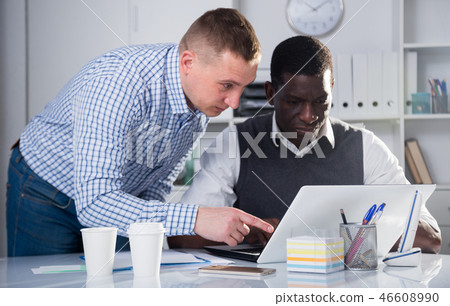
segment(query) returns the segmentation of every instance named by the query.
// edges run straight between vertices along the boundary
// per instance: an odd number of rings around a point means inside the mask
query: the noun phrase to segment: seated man
[[[193,184],[183,197],[182,202],[204,205],[233,206],[266,220],[276,226],[288,208],[283,203],[290,204],[301,187],[305,185],[327,185],[404,184],[408,183],[396,157],[392,154],[384,143],[370,131],[352,126],[337,119],[329,117],[334,81],[331,51],[319,41],[311,37],[297,36],[284,41],[275,48],[271,63],[271,82],[265,82],[266,96],[270,104],[274,105],[275,110],[274,114],[258,116],[226,129],[216,139],[215,143],[201,157],[201,170],[195,178]],[[415,242],[415,246],[421,247],[424,252],[436,253],[440,250],[441,242],[440,232],[436,221],[423,206]],[[169,238],[169,246],[174,247],[198,247],[210,243],[200,238],[180,236]],[[253,228],[246,241],[251,243],[258,241],[265,243],[269,236]]]

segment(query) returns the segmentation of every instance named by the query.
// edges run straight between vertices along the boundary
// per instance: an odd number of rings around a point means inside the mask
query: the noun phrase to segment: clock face
[[[291,27],[297,32],[308,35],[315,36],[322,35],[329,32],[337,26],[343,15],[343,5],[342,0],[289,0],[287,7],[287,18]]]

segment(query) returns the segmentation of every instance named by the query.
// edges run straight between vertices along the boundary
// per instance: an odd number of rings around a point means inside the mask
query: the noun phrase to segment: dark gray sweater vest
[[[239,198],[233,206],[261,218],[276,218],[281,219],[287,210],[286,205],[290,205],[301,187],[305,185],[363,185],[363,158],[362,135],[361,131],[339,120],[330,118],[335,140],[335,147],[333,148],[326,137],[322,137],[316,145],[320,146],[320,150],[315,147],[311,150],[312,154],[307,154],[301,158],[296,158],[294,154],[287,149],[287,158],[282,158],[281,146],[275,146],[270,136],[272,129],[272,114],[255,117],[237,125],[239,145],[241,157],[248,149],[252,153],[246,158],[241,158],[240,169],[238,181],[234,190]],[[248,132],[254,140],[260,131],[266,134],[257,145],[267,158],[259,158],[246,139],[242,136],[242,132]],[[323,152],[323,155],[317,153]]]

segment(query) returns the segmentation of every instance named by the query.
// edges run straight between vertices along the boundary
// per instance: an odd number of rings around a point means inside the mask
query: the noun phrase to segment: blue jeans
[[[70,198],[42,179],[31,170],[24,160],[17,145],[12,151],[8,171],[7,198],[7,222],[8,256],[23,256],[57,254],[83,252],[82,240],[80,229],[84,227],[78,222],[74,200]],[[118,236],[117,249],[126,244],[128,239]]]

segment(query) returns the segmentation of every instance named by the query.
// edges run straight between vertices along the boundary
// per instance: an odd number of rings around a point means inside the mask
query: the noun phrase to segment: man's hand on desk
[[[426,222],[420,219],[418,226],[415,239],[412,247],[420,247],[423,253],[431,253],[436,254],[440,251],[442,242],[441,234]],[[391,252],[397,252],[401,238],[400,237],[391,249]]]
[[[270,233],[264,232],[255,227],[252,227],[249,234],[245,237],[246,242],[252,244],[260,243],[263,245],[265,245],[271,237],[272,233]],[[270,224],[275,228],[277,227],[280,221],[279,219],[273,218],[262,219]]]
[[[198,210],[196,224],[195,222],[194,232],[206,239],[220,242],[224,242],[231,246],[235,246],[243,241],[245,236],[250,233],[250,227],[255,227],[259,229],[263,232],[272,233],[274,229],[272,225],[256,217],[235,208],[229,207],[200,207]]]

